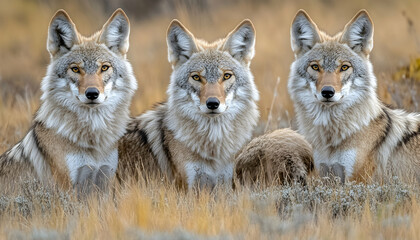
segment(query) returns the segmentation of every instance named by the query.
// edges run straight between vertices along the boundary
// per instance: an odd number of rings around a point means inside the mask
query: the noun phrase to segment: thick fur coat
[[[305,12],[302,10],[297,13],[291,28],[291,42],[296,58],[291,67],[288,85],[288,90],[294,102],[299,131],[313,145],[315,166],[322,175],[332,174],[339,176],[342,180],[377,181],[387,180],[392,176],[398,176],[405,181],[420,180],[420,115],[416,113],[407,113],[402,110],[391,109],[379,101],[376,92],[377,83],[369,57],[371,51],[373,47],[373,24],[367,12],[362,10],[345,26],[344,30],[334,36],[330,36],[320,30]]]
[[[130,63],[126,60],[126,54],[128,49],[129,21],[124,12],[120,8],[112,16],[100,31],[88,38],[80,35],[67,13],[60,9],[52,19],[49,28],[48,35],[47,48],[51,56],[51,61],[41,85],[42,94],[41,104],[34,117],[33,124],[26,136],[12,148],[0,156],[0,176],[3,182],[11,183],[28,174],[46,183],[53,183],[65,188],[69,188],[73,186],[98,187],[102,188],[114,177],[118,162],[117,142],[124,135],[129,118],[129,106],[137,85]]]
[[[231,183],[234,165],[234,156],[252,136],[252,132],[258,121],[259,113],[256,103],[259,97],[249,66],[254,55],[255,35],[254,27],[249,20],[245,20],[224,39],[211,43],[196,39],[179,21],[175,20],[169,26],[167,37],[169,60],[173,68],[169,86],[167,91],[168,101],[158,105],[153,109],[132,120],[129,125],[127,133],[120,142],[119,151],[121,156],[118,171],[118,177],[122,180],[139,173],[150,177],[156,172],[182,187],[205,186],[212,188],[218,183],[225,182]]]

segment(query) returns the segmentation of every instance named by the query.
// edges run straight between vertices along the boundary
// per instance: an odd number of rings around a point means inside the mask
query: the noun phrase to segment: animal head
[[[255,38],[255,30],[251,20],[243,20],[233,31],[228,34],[226,38],[210,43],[195,38],[193,34],[183,25],[177,20],[173,20],[170,25],[167,32],[168,59],[172,66],[173,70],[170,86],[168,90],[169,100],[169,104],[179,106],[183,106],[186,114],[195,113],[199,113],[211,117],[215,117],[225,113],[238,111],[244,109],[239,105],[251,100],[257,101],[258,95],[249,66],[251,61],[254,56]],[[244,102],[239,100],[244,98]]]
[[[123,92],[127,93],[126,97],[131,100],[131,96],[137,87],[137,83],[132,74],[131,66],[126,59],[126,55],[129,45],[129,39],[130,25],[127,17],[123,10],[117,9],[104,25],[101,30],[90,37],[85,37],[78,33],[75,25],[68,15],[64,10],[60,10],[53,16],[48,29],[47,49],[51,57],[51,63],[48,70],[47,76],[43,82],[44,99],[54,95],[57,102],[68,107],[81,106],[89,108],[95,108],[99,106],[121,100],[123,94],[118,94],[115,92]]]
[[[291,45],[296,59],[292,65],[289,80],[289,91],[293,100],[307,104],[312,103],[322,105],[324,109],[329,109],[336,105],[345,106],[350,106],[357,102],[359,102],[369,94],[373,95],[376,88],[376,78],[374,77],[371,64],[369,60],[369,54],[373,47],[373,24],[366,10],[359,11],[345,27],[343,31],[334,36],[330,36],[319,30],[317,26],[305,11],[299,10],[293,21],[291,29]]]

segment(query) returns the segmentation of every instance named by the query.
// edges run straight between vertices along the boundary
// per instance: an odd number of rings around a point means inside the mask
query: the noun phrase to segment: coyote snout
[[[103,96],[104,90],[104,85],[102,80],[101,77],[96,74],[87,74],[80,79],[79,90],[79,95],[83,93],[86,98],[87,99],[82,99],[80,100],[86,103],[99,103],[103,101],[102,99],[98,99],[101,93]]]
[[[205,82],[203,80],[200,93],[200,101],[201,105],[200,109],[205,113],[210,114],[219,114],[225,111],[227,107],[226,106],[225,101],[226,99],[224,86],[223,81],[219,81],[215,83]]]
[[[78,80],[77,89],[74,89],[74,91],[80,101],[85,104],[94,105],[102,103],[106,100],[106,90],[112,88],[112,84],[110,82],[105,86],[103,78],[107,78],[111,74],[112,70],[111,66],[107,65],[103,65],[97,70],[90,69],[89,73],[84,68],[78,66],[74,66],[70,68],[72,75]]]
[[[336,95],[340,95],[341,90],[342,86],[340,75],[334,72],[328,72],[327,71],[319,73],[319,77],[316,84],[317,92],[321,94],[322,98],[321,101],[336,101],[340,99],[340,98],[341,97]],[[336,96],[334,99],[335,94]]]

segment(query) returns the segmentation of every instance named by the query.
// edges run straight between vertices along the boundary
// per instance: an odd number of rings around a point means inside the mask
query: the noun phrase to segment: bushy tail
[[[14,180],[28,176],[36,177],[33,164],[34,160],[33,158],[38,158],[39,161],[42,156],[37,147],[37,145],[33,135],[33,130],[30,130],[26,136],[23,139],[10,149],[1,155],[0,156],[0,185],[5,181],[10,182]]]

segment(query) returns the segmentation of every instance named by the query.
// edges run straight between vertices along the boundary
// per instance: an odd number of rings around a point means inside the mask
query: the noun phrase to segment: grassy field
[[[126,11],[131,21],[130,51],[128,55],[140,85],[131,108],[134,116],[153,106],[155,102],[165,100],[171,69],[168,62],[165,36],[170,20],[178,17],[197,37],[212,41],[224,36],[245,18],[252,19],[257,31],[256,55],[251,65],[261,97],[260,103],[261,119],[257,134],[263,131],[293,125],[293,107],[286,88],[288,72],[293,56],[290,46],[289,27],[295,13],[301,8],[305,9],[322,30],[332,34],[341,30],[359,9],[367,8],[375,24],[375,44],[371,57],[378,80],[378,94],[384,102],[413,111],[420,111],[420,63],[418,59],[420,55],[420,2],[416,0],[396,1],[338,1],[328,0],[316,1],[306,0],[220,1],[192,1],[147,0],[132,2],[125,0],[104,1],[0,0],[0,152],[4,152],[24,136],[31,123],[32,116],[39,105],[39,85],[49,62],[49,55],[45,48],[49,20],[57,9],[64,8],[71,16],[80,32],[87,35],[98,30],[116,8],[121,7]],[[419,186],[403,185],[396,180],[388,185],[361,185],[352,183],[342,186],[332,183],[323,183],[315,179],[307,187],[295,186],[272,187],[264,189],[241,188],[236,190],[219,189],[212,193],[183,193],[157,182],[149,186],[135,185],[117,191],[114,197],[93,197],[84,203],[77,202],[73,194],[46,189],[35,182],[28,182],[24,192],[15,196],[0,196],[0,238],[23,239],[116,239],[196,239],[269,239],[281,237],[285,239],[307,238],[316,239],[416,239],[420,234]],[[269,111],[272,116],[268,122]]]

